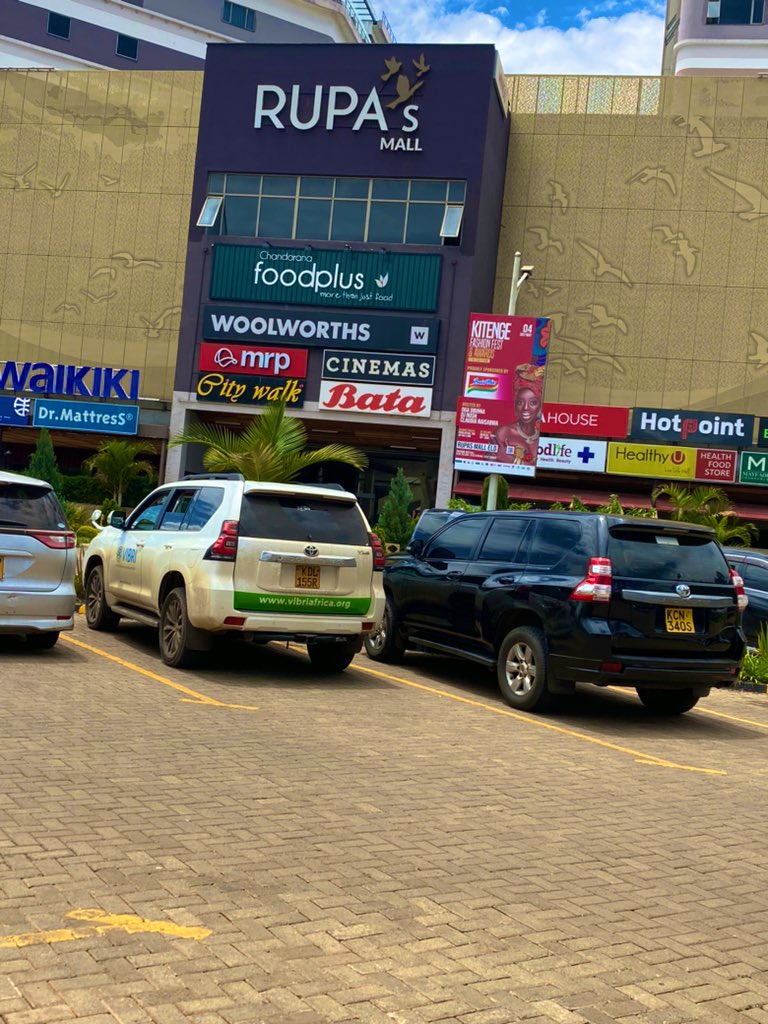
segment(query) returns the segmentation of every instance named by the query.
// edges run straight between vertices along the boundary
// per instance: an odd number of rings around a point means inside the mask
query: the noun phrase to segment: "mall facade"
[[[512,495],[545,503],[575,494],[595,503],[617,492],[627,504],[646,505],[656,481],[673,478],[723,485],[750,519],[763,518],[768,469],[765,390],[768,371],[768,194],[765,79],[544,77],[503,75],[493,46],[211,45],[203,72],[3,72],[0,79],[0,420],[7,467],[23,467],[41,425],[51,429],[61,464],[73,466],[113,433],[152,438],[166,478],[201,468],[200,451],[166,447],[167,439],[197,420],[237,429],[279,396],[305,422],[311,444],[350,443],[365,449],[371,465],[361,476],[329,463],[318,478],[356,488],[372,517],[397,466],[404,466],[419,505],[443,504],[453,494],[476,496],[482,477],[453,473],[456,399],[461,391],[469,312],[507,313],[515,250],[535,271],[519,292],[518,314],[551,317],[552,337],[545,393],[545,438],[535,480],[509,480]]]

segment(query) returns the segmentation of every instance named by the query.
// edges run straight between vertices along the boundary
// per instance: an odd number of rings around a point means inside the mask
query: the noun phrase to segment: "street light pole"
[[[513,316],[515,313],[520,287],[530,275],[534,268],[526,266],[525,271],[521,276],[521,253],[517,250],[514,255],[513,269],[508,306],[508,315]],[[489,478],[489,483],[487,499],[487,510],[495,510],[497,506],[498,494],[499,474],[492,473]]]

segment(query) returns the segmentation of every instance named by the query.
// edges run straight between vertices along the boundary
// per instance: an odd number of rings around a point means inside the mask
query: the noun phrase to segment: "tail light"
[[[210,560],[229,561],[235,561],[237,555],[239,522],[230,520],[222,523],[220,534],[205,554],[205,558]]]
[[[369,535],[369,541],[373,555],[373,566],[374,570],[380,570],[384,569],[386,562],[386,558],[383,546],[381,541],[377,534],[371,532]]]
[[[609,558],[599,557],[594,557],[589,560],[586,577],[577,584],[570,596],[571,600],[602,603],[610,602],[612,590],[612,566]]]
[[[76,536],[74,532],[68,531],[29,531],[28,535],[33,537],[42,543],[47,547],[54,549],[61,550],[74,548],[76,544]]]
[[[730,569],[730,577],[736,593],[737,599],[737,606],[739,611],[744,611],[748,605],[749,601],[748,597],[745,592],[743,578],[734,569]]]

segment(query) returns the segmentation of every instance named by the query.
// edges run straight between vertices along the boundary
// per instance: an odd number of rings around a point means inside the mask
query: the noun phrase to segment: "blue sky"
[[[507,73],[656,75],[660,73],[665,7],[659,0],[604,0],[594,3],[565,0],[543,3],[532,0],[478,0],[466,3],[454,0],[383,0],[384,10],[400,43],[454,42],[495,43]]]

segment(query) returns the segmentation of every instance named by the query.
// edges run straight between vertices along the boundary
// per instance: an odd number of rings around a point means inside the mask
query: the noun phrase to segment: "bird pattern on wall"
[[[635,118],[636,142],[626,144],[627,127],[620,127],[595,157],[608,127],[585,133],[578,113],[570,135],[566,111],[551,106],[546,113],[560,113],[561,148],[533,148],[534,155],[515,165],[515,97],[522,113],[530,112],[554,80],[527,78],[516,94],[511,80],[513,123],[510,141],[510,177],[517,172],[515,205],[505,208],[501,252],[516,251],[522,230],[538,266],[520,290],[518,313],[552,317],[549,400],[615,402],[634,405],[633,396],[675,392],[675,406],[716,408],[762,411],[768,364],[768,288],[757,268],[768,258],[766,236],[749,234],[768,214],[768,156],[755,157],[754,129],[745,109],[734,114],[733,98],[726,117],[715,120],[719,84],[715,80],[690,83],[661,78],[654,109],[621,111]],[[736,243],[745,265],[745,283],[757,289],[754,300],[743,288],[732,287],[731,260],[718,255]],[[509,267],[499,262],[496,309],[505,302]],[[768,104],[768,82],[759,85],[761,98],[751,97],[751,111]],[[648,129],[648,113],[657,114],[658,136]],[[537,130],[521,119],[520,133],[531,137]],[[723,344],[717,347],[714,339],[722,322]],[[713,338],[704,350],[701,338]]]

